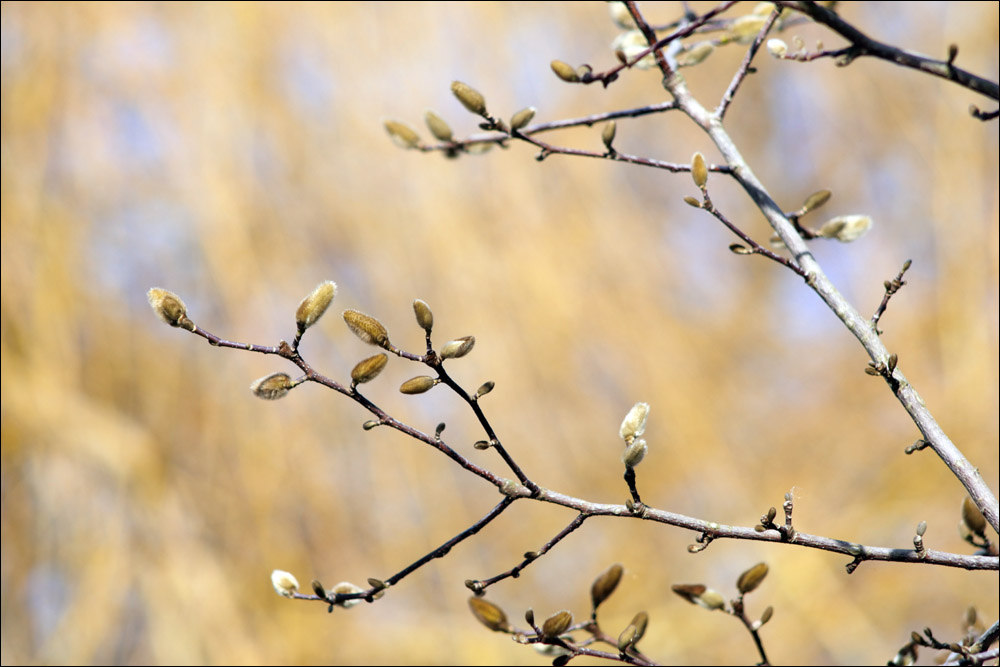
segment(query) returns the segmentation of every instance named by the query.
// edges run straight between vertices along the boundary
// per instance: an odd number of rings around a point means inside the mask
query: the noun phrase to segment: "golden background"
[[[470,392],[490,378],[497,387],[482,403],[507,449],[539,485],[595,501],[624,503],[618,424],[635,401],[650,402],[649,454],[637,471],[642,498],[655,507],[747,527],[794,488],[798,530],[873,545],[909,548],[917,522],[928,521],[928,547],[967,553],[956,529],[964,490],[932,453],[902,454],[919,434],[883,382],[864,375],[864,350],[796,276],[767,261],[731,255],[729,232],[680,200],[697,192],[688,176],[559,155],[539,163],[525,144],[456,160],[397,149],[382,128],[387,118],[421,127],[424,110],[435,109],[463,136],[477,125],[447,89],[456,78],[477,87],[500,117],[532,104],[540,122],[665,101],[656,72],[630,72],[609,88],[564,85],[548,70],[551,59],[610,67],[615,29],[602,3],[201,4],[4,2],[2,9],[2,660],[8,663],[197,663],[544,664],[548,660],[478,625],[467,609],[464,581],[505,571],[573,519],[567,510],[525,502],[370,605],[335,611],[275,596],[268,577],[275,567],[328,584],[389,576],[475,521],[500,499],[496,491],[432,450],[389,429],[361,430],[368,413],[339,395],[308,384],[277,403],[260,402],[246,389],[254,378],[292,366],[276,358],[218,349],[155,320],[144,295],[154,285],[180,293],[198,325],[233,340],[270,344],[293,337],[296,304],[322,279],[340,285],[333,309],[306,335],[302,351],[319,371],[345,382],[354,363],[375,352],[348,332],[338,312],[353,307],[381,318],[397,346],[421,351],[410,302],[419,296],[435,309],[435,341],[475,334],[476,350],[448,366]],[[752,168],[787,211],[822,187],[835,196],[809,223],[837,214],[868,213],[876,226],[857,244],[815,243],[816,256],[851,302],[870,315],[905,258],[915,263],[882,321],[885,342],[946,431],[993,487],[998,488],[998,123],[973,120],[966,108],[996,104],[948,82],[866,58],[850,64],[780,62],[762,54],[727,116],[727,126]],[[540,620],[565,607],[585,617],[592,578],[615,561],[627,574],[600,617],[615,635],[640,608],[652,615],[643,650],[659,662],[697,664],[756,661],[752,641],[734,619],[692,607],[669,591],[670,584],[703,582],[732,598],[738,573],[762,559],[772,574],[747,600],[750,614],[776,609],[762,636],[774,663],[883,663],[921,627],[953,641],[970,603],[991,623],[998,613],[998,574],[868,562],[848,577],[843,556],[772,544],[720,541],[695,556],[685,550],[696,535],[659,525],[594,518],[522,574],[488,593],[518,624],[529,606]],[[876,38],[941,57],[957,42],[959,66],[997,80],[997,3],[843,4],[842,15]],[[415,398],[395,389],[422,369],[396,358],[364,392],[388,411],[425,432],[446,421],[445,439],[476,462],[507,476],[496,454],[471,448],[482,435],[465,407],[443,388]],[[619,122],[617,149],[684,164],[696,149],[717,161],[715,148],[679,114]],[[744,54],[733,45],[684,73],[698,98],[714,106]],[[715,175],[709,182],[716,204],[762,243],[771,231],[735,184]],[[557,143],[601,151],[597,127],[546,135]],[[809,25],[792,33],[839,47],[837,36]],[[649,5],[653,22],[676,19],[679,4]]]

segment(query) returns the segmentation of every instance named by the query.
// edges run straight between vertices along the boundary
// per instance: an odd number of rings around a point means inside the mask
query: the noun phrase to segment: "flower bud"
[[[385,128],[394,142],[402,148],[408,149],[417,147],[420,142],[419,135],[412,128],[405,124],[400,122],[389,120],[384,123]]]
[[[378,376],[385,367],[387,363],[388,358],[385,353],[380,353],[363,360],[356,365],[351,372],[351,377],[354,384],[359,384],[366,383]]]
[[[464,356],[471,351],[475,344],[475,340],[474,336],[467,336],[451,341],[443,345],[438,355],[443,359],[454,358],[459,358]]]
[[[364,342],[373,345],[384,347],[389,347],[389,341],[387,331],[383,325],[375,318],[361,312],[349,309],[343,312],[343,317],[348,326],[354,334]]]
[[[451,142],[453,138],[453,133],[451,128],[442,118],[432,111],[428,110],[425,114],[425,122],[434,137],[443,142]]]
[[[185,303],[176,294],[160,288],[151,288],[147,293],[147,298],[150,305],[159,318],[171,326],[187,329],[191,331],[195,330],[194,324],[187,316]]]
[[[776,38],[772,38],[767,41],[766,46],[769,53],[776,58],[781,58],[785,56],[788,50],[788,46],[783,40]]]
[[[507,632],[511,629],[505,613],[499,606],[482,598],[473,596],[469,600],[469,606],[474,616],[484,625],[491,630],[501,632]]]
[[[693,180],[697,187],[704,188],[707,183],[708,173],[707,166],[704,157],[700,152],[696,152],[693,156],[691,169]]]
[[[701,63],[710,55],[714,52],[715,46],[709,41],[703,41],[694,45],[688,50],[677,55],[677,64],[682,67],[689,66],[693,66]]]
[[[332,280],[321,283],[308,295],[301,301],[296,312],[296,324],[300,335],[317,321],[325,312],[336,295],[336,285]]]
[[[483,95],[465,83],[458,81],[454,81],[451,85],[451,89],[456,98],[471,112],[481,116],[486,114],[486,104]]]
[[[831,198],[832,194],[830,190],[820,190],[810,195],[806,199],[802,206],[800,214],[803,215],[816,209],[822,206]]]
[[[332,598],[335,595],[353,594],[362,593],[364,589],[356,585],[349,582],[340,582],[330,589],[328,597]],[[363,599],[360,598],[347,599],[334,604],[345,609],[359,604]]]
[[[412,395],[424,393],[440,382],[439,379],[427,376],[418,376],[404,382],[400,387],[400,393]]]
[[[644,439],[634,439],[626,448],[622,456],[622,462],[629,468],[633,468],[642,461],[648,450],[647,444]]]
[[[616,589],[623,575],[624,570],[621,564],[615,563],[596,578],[592,585],[591,591],[592,603],[592,608],[596,610],[600,604],[604,602]]]
[[[278,372],[260,378],[253,382],[250,387],[253,394],[258,397],[267,400],[275,400],[283,397],[296,385],[288,374],[282,372]]]
[[[512,130],[519,130],[526,126],[533,118],[536,112],[535,108],[529,106],[515,113],[512,117],[510,123]]]
[[[612,150],[612,146],[616,133],[616,125],[615,121],[609,121],[605,126],[602,132],[602,140],[604,144],[609,151]]]
[[[833,218],[824,223],[817,234],[825,238],[833,238],[844,243],[855,241],[868,232],[872,225],[872,221],[870,217],[862,215],[846,215]]]
[[[572,83],[579,81],[579,77],[577,74],[575,69],[569,64],[559,60],[554,60],[549,64],[552,70],[561,80]]]
[[[299,587],[298,581],[291,573],[280,570],[274,570],[271,575],[272,585],[277,593],[285,597],[293,597]]]
[[[433,324],[433,314],[427,303],[417,298],[413,303],[413,307],[418,325],[428,333],[432,330]]]
[[[743,572],[738,579],[737,584],[738,589],[741,594],[745,594],[756,589],[766,576],[768,572],[768,567],[766,563],[759,563]]]
[[[572,625],[573,619],[572,613],[566,610],[562,610],[548,618],[542,625],[542,633],[543,637],[552,639],[557,637],[566,631]]]
[[[631,442],[634,438],[643,434],[648,416],[650,407],[648,403],[640,402],[634,405],[626,416],[621,425],[620,430],[620,437],[627,442]]]

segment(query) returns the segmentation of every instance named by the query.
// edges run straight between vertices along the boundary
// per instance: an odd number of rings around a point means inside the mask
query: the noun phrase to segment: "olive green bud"
[[[573,619],[572,613],[566,610],[562,610],[551,616],[542,624],[542,634],[544,638],[553,639],[557,637],[563,633],[572,625]]]
[[[267,400],[275,400],[284,397],[295,384],[291,377],[287,374],[282,372],[278,372],[260,378],[253,382],[250,387],[253,394],[258,397]]]
[[[510,626],[505,613],[499,606],[482,598],[473,596],[469,600],[469,606],[474,616],[484,625],[491,630],[499,632],[510,632]]]
[[[740,574],[737,583],[737,587],[740,593],[743,594],[750,592],[757,588],[766,576],[768,572],[768,567],[766,563],[759,563]]]
[[[511,118],[510,125],[512,130],[519,130],[526,126],[533,118],[536,112],[535,108],[529,106],[515,113]]]
[[[704,157],[700,152],[696,152],[692,158],[692,164],[691,168],[693,180],[697,187],[704,188],[707,183],[708,171]]]
[[[147,293],[147,298],[150,305],[159,318],[171,326],[182,328],[192,331],[196,328],[193,322],[188,318],[185,304],[176,294],[160,288],[151,288]]]
[[[438,355],[443,359],[454,358],[459,358],[464,356],[471,351],[475,344],[475,340],[474,336],[467,336],[451,341],[443,345]]]
[[[472,113],[482,116],[486,114],[486,104],[483,95],[465,83],[458,81],[454,81],[451,85],[451,89],[456,98]]]
[[[442,118],[432,111],[428,110],[425,114],[425,122],[434,137],[443,142],[451,142],[453,138],[453,133],[451,128]]]
[[[690,206],[697,208],[703,208],[702,202],[693,197],[689,196],[685,196],[683,200]]]
[[[602,134],[602,140],[604,144],[609,151],[612,150],[612,146],[616,133],[616,125],[615,121],[609,121],[604,127]]]
[[[396,121],[389,120],[384,123],[385,128],[394,142],[399,146],[406,149],[416,148],[420,142],[419,136],[415,130],[403,123]]]
[[[387,364],[388,358],[385,353],[380,353],[363,360],[354,367],[351,372],[351,377],[354,384],[362,384],[370,381],[380,374]]]
[[[413,303],[413,307],[418,325],[428,333],[432,330],[433,324],[433,314],[427,303],[417,298]]]
[[[420,394],[427,391],[440,382],[439,379],[426,376],[418,376],[404,382],[400,387],[400,392],[404,394]]]
[[[624,652],[634,644],[637,640],[637,629],[634,625],[630,624],[623,630],[618,639],[617,646],[620,652]]]
[[[800,215],[804,215],[824,205],[831,198],[832,194],[830,190],[820,190],[810,195],[806,199],[800,211]]]
[[[962,521],[967,528],[974,534],[985,537],[987,524],[985,518],[977,506],[968,495],[963,499],[961,511]]]
[[[639,611],[634,617],[631,622],[631,625],[635,626],[637,630],[635,642],[642,638],[648,625],[649,617],[648,613],[644,611]]]
[[[492,381],[487,381],[480,386],[475,395],[476,400],[477,399],[491,392],[495,386],[495,383]]]
[[[383,325],[375,318],[361,312],[349,309],[343,312],[343,317],[348,326],[355,335],[364,342],[370,344],[388,348],[390,344],[389,341],[387,331]]]
[[[596,610],[598,606],[610,596],[616,589],[623,575],[624,569],[621,564],[615,563],[596,578],[591,587],[592,607]]]
[[[575,69],[569,64],[559,60],[554,60],[549,64],[552,70],[561,80],[568,82],[579,82],[579,77]]]
[[[296,324],[300,335],[317,321],[325,312],[336,295],[336,284],[332,281],[323,281],[313,291],[302,300],[296,311]]]

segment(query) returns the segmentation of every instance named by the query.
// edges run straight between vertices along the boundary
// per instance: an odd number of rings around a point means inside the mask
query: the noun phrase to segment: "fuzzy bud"
[[[288,572],[280,570],[274,570],[271,575],[272,585],[277,593],[285,597],[293,597],[298,590],[299,584],[295,576]]]
[[[743,572],[738,579],[737,584],[737,588],[741,594],[746,594],[756,589],[766,576],[768,572],[768,567],[766,563],[759,563]]]
[[[415,130],[403,123],[396,121],[389,120],[384,122],[384,127],[394,142],[401,148],[409,149],[417,147],[420,142],[419,136]]]
[[[783,40],[776,38],[772,38],[767,41],[766,46],[769,53],[776,58],[782,58],[787,54],[788,48],[787,44]]]
[[[417,298],[413,303],[413,307],[418,325],[428,333],[432,330],[433,324],[433,314],[427,303]]]
[[[714,44],[709,41],[703,41],[694,45],[688,50],[678,55],[677,60],[678,65],[682,67],[689,66],[693,66],[701,63],[714,52],[715,48]]]
[[[332,587],[329,592],[328,597],[331,598],[335,595],[356,594],[361,593],[365,590],[351,582],[340,582]],[[363,600],[360,598],[353,598],[335,603],[336,605],[346,609],[359,604]]]
[[[440,141],[447,142],[451,142],[453,138],[453,133],[451,128],[442,118],[432,111],[428,110],[425,114],[425,122],[432,135]]]
[[[825,238],[833,238],[844,243],[855,241],[867,233],[872,226],[872,221],[870,217],[862,215],[846,215],[833,218],[824,223],[817,234]]]
[[[645,429],[650,407],[648,403],[638,402],[631,409],[623,421],[620,428],[620,436],[626,443],[630,443],[633,439],[643,434]]]
[[[546,619],[542,626],[542,635],[546,638],[553,639],[565,632],[572,625],[573,619],[572,613],[566,610],[563,610]]]
[[[363,360],[356,365],[351,372],[351,377],[354,384],[359,384],[366,383],[378,376],[385,367],[387,363],[388,358],[385,353],[380,353]]]
[[[616,589],[623,575],[624,571],[623,566],[616,562],[596,578],[591,587],[592,608],[596,610],[600,604],[604,602]]]
[[[180,297],[173,293],[159,288],[151,288],[147,293],[147,298],[150,305],[159,318],[171,326],[187,329],[191,331],[195,331],[195,325],[187,316],[186,307]]]
[[[454,81],[451,85],[451,89],[456,98],[472,113],[482,116],[486,114],[486,104],[483,95],[465,83],[458,81]]]
[[[384,326],[375,318],[355,310],[344,310],[343,317],[348,326],[355,335],[364,342],[373,345],[381,346],[386,348],[390,345],[387,332]]]
[[[831,198],[832,194],[830,190],[820,190],[810,195],[806,199],[800,211],[800,215],[804,215],[824,205]]]
[[[619,59],[624,58],[626,63],[632,63],[637,69],[649,69],[656,66],[655,55],[649,53],[636,62],[632,62],[642,53],[648,51],[649,45],[643,33],[638,30],[630,30],[619,35],[612,43],[612,47]]]
[[[443,359],[454,358],[459,358],[464,356],[471,351],[475,344],[475,340],[474,336],[467,336],[451,341],[443,345],[438,355]]]
[[[296,324],[300,335],[317,321],[325,312],[334,299],[337,287],[333,281],[326,281],[321,283],[308,295],[302,300],[296,311]]]
[[[629,468],[634,468],[642,461],[648,450],[647,444],[644,439],[634,439],[627,446],[622,456],[622,462]]]
[[[267,400],[276,400],[284,397],[295,384],[291,377],[287,374],[282,372],[278,372],[260,378],[253,382],[250,387],[253,394],[258,397]]]

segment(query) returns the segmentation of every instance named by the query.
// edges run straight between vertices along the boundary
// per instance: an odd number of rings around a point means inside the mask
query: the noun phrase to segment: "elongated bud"
[[[510,123],[512,130],[519,130],[526,126],[531,121],[535,115],[536,111],[535,107],[527,107],[515,113],[512,117]]]
[[[385,353],[380,353],[363,360],[356,365],[351,372],[351,377],[354,384],[359,384],[366,383],[370,381],[380,374],[387,364],[388,358]]]
[[[343,318],[353,333],[364,342],[369,344],[388,348],[389,342],[387,331],[383,325],[375,318],[361,312],[349,309],[343,312]]]
[[[568,82],[579,82],[579,77],[575,69],[569,64],[559,60],[554,60],[549,64],[552,70],[561,80]]]
[[[456,98],[471,112],[481,116],[486,114],[486,104],[483,95],[465,83],[458,81],[454,81],[451,85],[451,89]]]
[[[768,574],[768,567],[766,563],[759,563],[743,572],[738,579],[737,584],[737,588],[742,595],[755,590]]]
[[[562,610],[548,618],[542,625],[542,635],[546,638],[556,638],[567,630],[572,625],[573,619],[572,613],[566,610]]]
[[[692,158],[692,177],[697,187],[704,188],[707,183],[708,173],[707,166],[704,157],[700,152],[696,152]]]
[[[810,195],[806,199],[799,213],[803,215],[816,209],[822,206],[831,198],[832,194],[830,190],[820,190]]]
[[[870,217],[862,215],[846,215],[833,218],[824,223],[818,232],[819,236],[826,238],[833,238],[844,243],[855,241],[868,232],[872,225],[872,221]]]
[[[477,399],[484,396],[492,391],[495,385],[494,381],[487,381],[480,386],[475,395],[476,400]]]
[[[299,587],[298,581],[291,573],[280,570],[274,570],[271,575],[272,585],[277,593],[285,597],[293,597]]]
[[[466,336],[461,338],[451,341],[443,345],[439,353],[440,357],[445,359],[452,358],[459,358],[464,356],[472,350],[475,344],[475,340],[474,336]]]
[[[689,196],[685,196],[683,200],[687,204],[695,208],[702,208],[702,202],[693,197]]]
[[[648,625],[649,617],[648,613],[644,611],[639,611],[634,617],[631,622],[631,625],[636,626],[637,631],[635,642],[641,639],[645,632]]]
[[[453,138],[453,133],[451,128],[442,118],[432,111],[428,110],[425,114],[425,122],[432,135],[439,140],[445,142],[451,142]]]
[[[308,295],[300,303],[296,312],[296,322],[299,334],[301,334],[316,322],[325,312],[334,299],[336,292],[336,284],[332,281],[326,281],[321,283]]]
[[[275,400],[284,397],[295,384],[291,377],[287,374],[282,372],[278,372],[260,378],[253,382],[250,387],[253,394],[258,397],[267,400]]]
[[[623,630],[618,639],[617,643],[617,647],[620,652],[624,652],[634,644],[637,640],[637,629],[634,625],[630,624]]]
[[[606,600],[616,589],[623,575],[624,569],[621,564],[616,563],[611,566],[595,579],[591,588],[592,608],[596,610],[600,604]]]
[[[505,613],[499,606],[482,598],[473,596],[469,600],[469,606],[474,616],[484,625],[491,630],[499,632],[507,632],[511,629]]]
[[[644,439],[634,439],[626,448],[622,456],[622,462],[629,468],[633,468],[642,461],[648,450],[647,444]]]
[[[432,330],[433,324],[433,314],[427,303],[417,298],[413,303],[413,307],[418,325],[428,333]]]
[[[616,125],[615,121],[610,121],[605,126],[602,132],[602,140],[604,144],[609,151],[612,150],[612,146],[616,133]]]
[[[147,298],[150,305],[159,318],[171,326],[187,329],[193,331],[195,327],[194,323],[188,318],[185,304],[176,294],[160,288],[151,288],[147,293]]]
[[[976,505],[968,495],[963,501],[961,511],[962,521],[972,533],[980,536],[985,537],[987,524],[984,516]]]
[[[635,437],[642,435],[645,429],[650,407],[648,403],[640,402],[634,405],[626,416],[621,425],[620,430],[620,437],[628,443],[632,441]]]
[[[392,139],[399,147],[407,149],[414,148],[418,146],[420,142],[419,136],[415,130],[403,123],[396,121],[389,120],[384,122],[384,127]]]
[[[427,376],[418,376],[404,382],[400,387],[400,393],[412,395],[424,393],[440,382],[439,379]]]
[[[690,49],[678,55],[677,60],[678,65],[682,67],[687,66],[693,66],[701,63],[710,55],[714,52],[715,46],[709,41],[702,41],[694,46]]]

